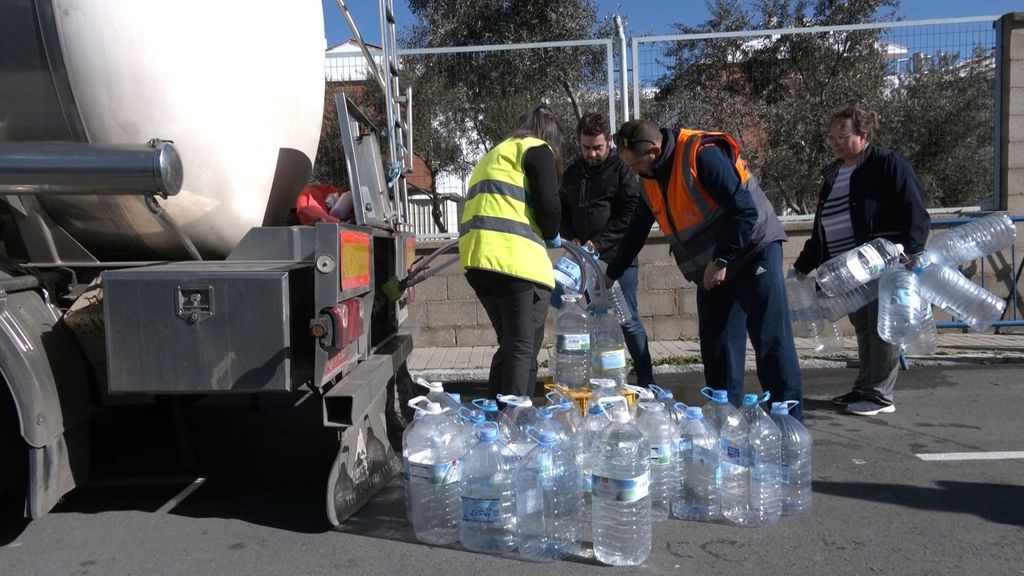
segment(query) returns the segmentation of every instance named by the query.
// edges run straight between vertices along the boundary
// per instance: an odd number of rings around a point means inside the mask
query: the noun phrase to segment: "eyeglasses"
[[[624,150],[632,150],[636,145],[646,143],[654,146],[655,142],[647,139],[631,139],[619,133],[616,133],[613,139],[617,147]]]
[[[833,142],[844,142],[848,141],[850,137],[856,135],[852,133],[841,134],[833,136],[834,135],[826,135],[824,139],[826,144]]]

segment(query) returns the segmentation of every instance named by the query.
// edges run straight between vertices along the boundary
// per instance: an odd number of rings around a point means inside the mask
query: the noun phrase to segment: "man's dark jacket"
[[[850,216],[855,240],[858,245],[876,238],[884,238],[903,245],[905,253],[914,254],[924,250],[930,226],[930,219],[924,204],[922,186],[907,159],[899,153],[884,147],[871,144],[862,154],[850,178]],[[794,264],[794,268],[801,273],[807,273],[835,255],[829,254],[821,225],[821,212],[843,161],[837,160],[823,170],[823,180],[812,233]]]
[[[596,167],[591,167],[581,158],[568,167],[563,175],[561,196],[562,208],[561,234],[563,238],[578,240],[581,244],[591,240],[603,261],[610,262],[628,228],[642,194],[642,186],[638,178],[621,159],[615,150],[611,150],[603,163]]]

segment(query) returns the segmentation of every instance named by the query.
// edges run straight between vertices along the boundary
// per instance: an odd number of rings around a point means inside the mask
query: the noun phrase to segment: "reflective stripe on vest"
[[[490,270],[532,281],[550,287],[554,286],[552,266],[534,218],[528,185],[521,162],[527,150],[537,146],[548,146],[543,140],[527,137],[506,139],[486,154],[476,166],[470,179],[469,187],[459,228],[459,243],[460,263],[463,268],[476,268]]]

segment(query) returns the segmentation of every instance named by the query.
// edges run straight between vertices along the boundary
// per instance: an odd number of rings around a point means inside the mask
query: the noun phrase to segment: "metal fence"
[[[661,124],[727,131],[736,136],[778,210],[798,214],[813,210],[821,168],[832,158],[823,141],[829,112],[847,104],[864,104],[880,113],[881,126],[876,140],[906,154],[923,182],[930,207],[977,206],[983,209],[999,209],[995,139],[997,120],[996,101],[997,35],[993,24],[999,17],[986,16],[973,18],[642,37],[632,39],[634,117],[647,117]]]

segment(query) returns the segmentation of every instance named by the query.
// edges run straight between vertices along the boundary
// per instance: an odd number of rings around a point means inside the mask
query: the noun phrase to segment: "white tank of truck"
[[[184,176],[181,192],[161,205],[205,256],[225,256],[251,228],[262,225],[276,173],[308,173],[319,143],[324,97],[324,29],[321,3],[314,0],[264,0],[254,3],[201,0],[52,0],[53,14],[70,85],[88,141],[95,144],[145,143],[152,138],[172,140],[182,159]],[[91,251],[123,258],[177,258],[185,255],[181,240],[150,212],[141,196],[41,196],[51,216]]]

